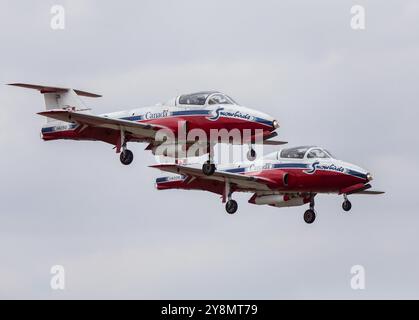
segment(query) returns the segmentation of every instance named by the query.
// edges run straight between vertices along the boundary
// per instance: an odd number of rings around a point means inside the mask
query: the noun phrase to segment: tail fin
[[[48,86],[38,85],[19,83],[8,84],[14,86],[37,90],[44,95],[45,103],[45,110],[58,109],[66,109],[70,108],[79,111],[87,111],[89,110],[79,96],[92,97],[96,98],[102,96],[96,94],[74,89],[68,88],[52,87]]]

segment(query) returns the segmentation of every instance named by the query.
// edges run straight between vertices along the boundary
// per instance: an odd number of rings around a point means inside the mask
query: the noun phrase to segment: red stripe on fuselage
[[[144,123],[149,123],[158,125],[166,127],[177,133],[178,125],[179,121],[187,121],[188,125],[188,129],[201,129],[208,133],[212,129],[219,129],[217,130],[226,129],[228,130],[237,129],[241,130],[248,129],[254,130],[259,129],[273,131],[274,129],[272,126],[262,123],[243,119],[226,117],[221,117],[214,121],[208,119],[208,116],[182,116],[178,117],[168,117],[146,120],[138,121]]]
[[[338,192],[343,188],[362,182],[367,184],[368,180],[364,179],[344,173],[330,170],[316,170],[316,172],[312,174],[308,174],[304,172],[307,169],[297,169],[288,168],[284,169],[270,169],[259,172],[256,176],[264,177],[277,182],[280,190],[294,190],[300,192]],[[282,175],[278,175],[278,171],[288,173],[288,187],[282,187]],[[251,173],[245,173],[250,175]]]

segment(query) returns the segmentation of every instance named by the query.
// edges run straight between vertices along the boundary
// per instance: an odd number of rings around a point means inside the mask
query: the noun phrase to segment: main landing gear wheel
[[[233,214],[237,211],[238,207],[238,205],[236,201],[234,200],[229,200],[228,202],[227,200],[226,207],[225,206],[227,213],[232,214]]]
[[[309,224],[311,224],[315,221],[316,217],[315,211],[311,209],[307,209],[309,210],[305,211],[304,216],[304,221]]]
[[[342,204],[342,207],[344,211],[350,211],[352,206],[350,201],[349,200],[345,200]]]
[[[256,158],[256,152],[252,147],[247,153],[247,159],[250,161],[254,161]]]
[[[127,149],[120,153],[120,160],[123,165],[128,165],[132,163],[134,157],[133,152]]]
[[[207,162],[203,164],[202,169],[203,173],[208,176],[209,176],[213,175],[216,169],[216,168],[215,164],[208,161]]]

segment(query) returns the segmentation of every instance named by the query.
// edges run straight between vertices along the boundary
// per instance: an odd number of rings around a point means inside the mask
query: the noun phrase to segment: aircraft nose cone
[[[268,114],[261,112],[257,110],[242,106],[238,106],[236,110],[249,115],[255,119],[261,120],[265,125],[270,125],[274,129],[280,128],[279,127],[279,122],[274,118]]]
[[[373,179],[373,175],[372,177],[371,173],[368,172],[366,175],[366,177],[368,181],[372,181]]]

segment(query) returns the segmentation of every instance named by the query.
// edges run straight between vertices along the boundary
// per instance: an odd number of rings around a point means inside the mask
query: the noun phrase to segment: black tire
[[[130,165],[132,162],[134,158],[133,152],[127,149],[120,153],[120,160],[123,165]]]
[[[238,203],[234,200],[231,200],[227,201],[227,202],[225,207],[228,214],[233,214],[237,211],[238,207]]]
[[[255,150],[254,149],[250,149],[247,153],[247,158],[249,161],[253,161],[255,160],[257,155]]]
[[[309,209],[306,212],[305,210],[304,217],[304,221],[308,224],[312,224],[314,222],[316,218],[316,215],[314,211],[315,210]]]
[[[207,162],[203,164],[202,169],[203,173],[208,176],[209,176],[213,175],[216,169],[216,168],[215,164],[208,162]]]
[[[343,210],[347,212],[351,210],[352,206],[350,201],[349,200],[345,200],[342,204],[342,206]]]

